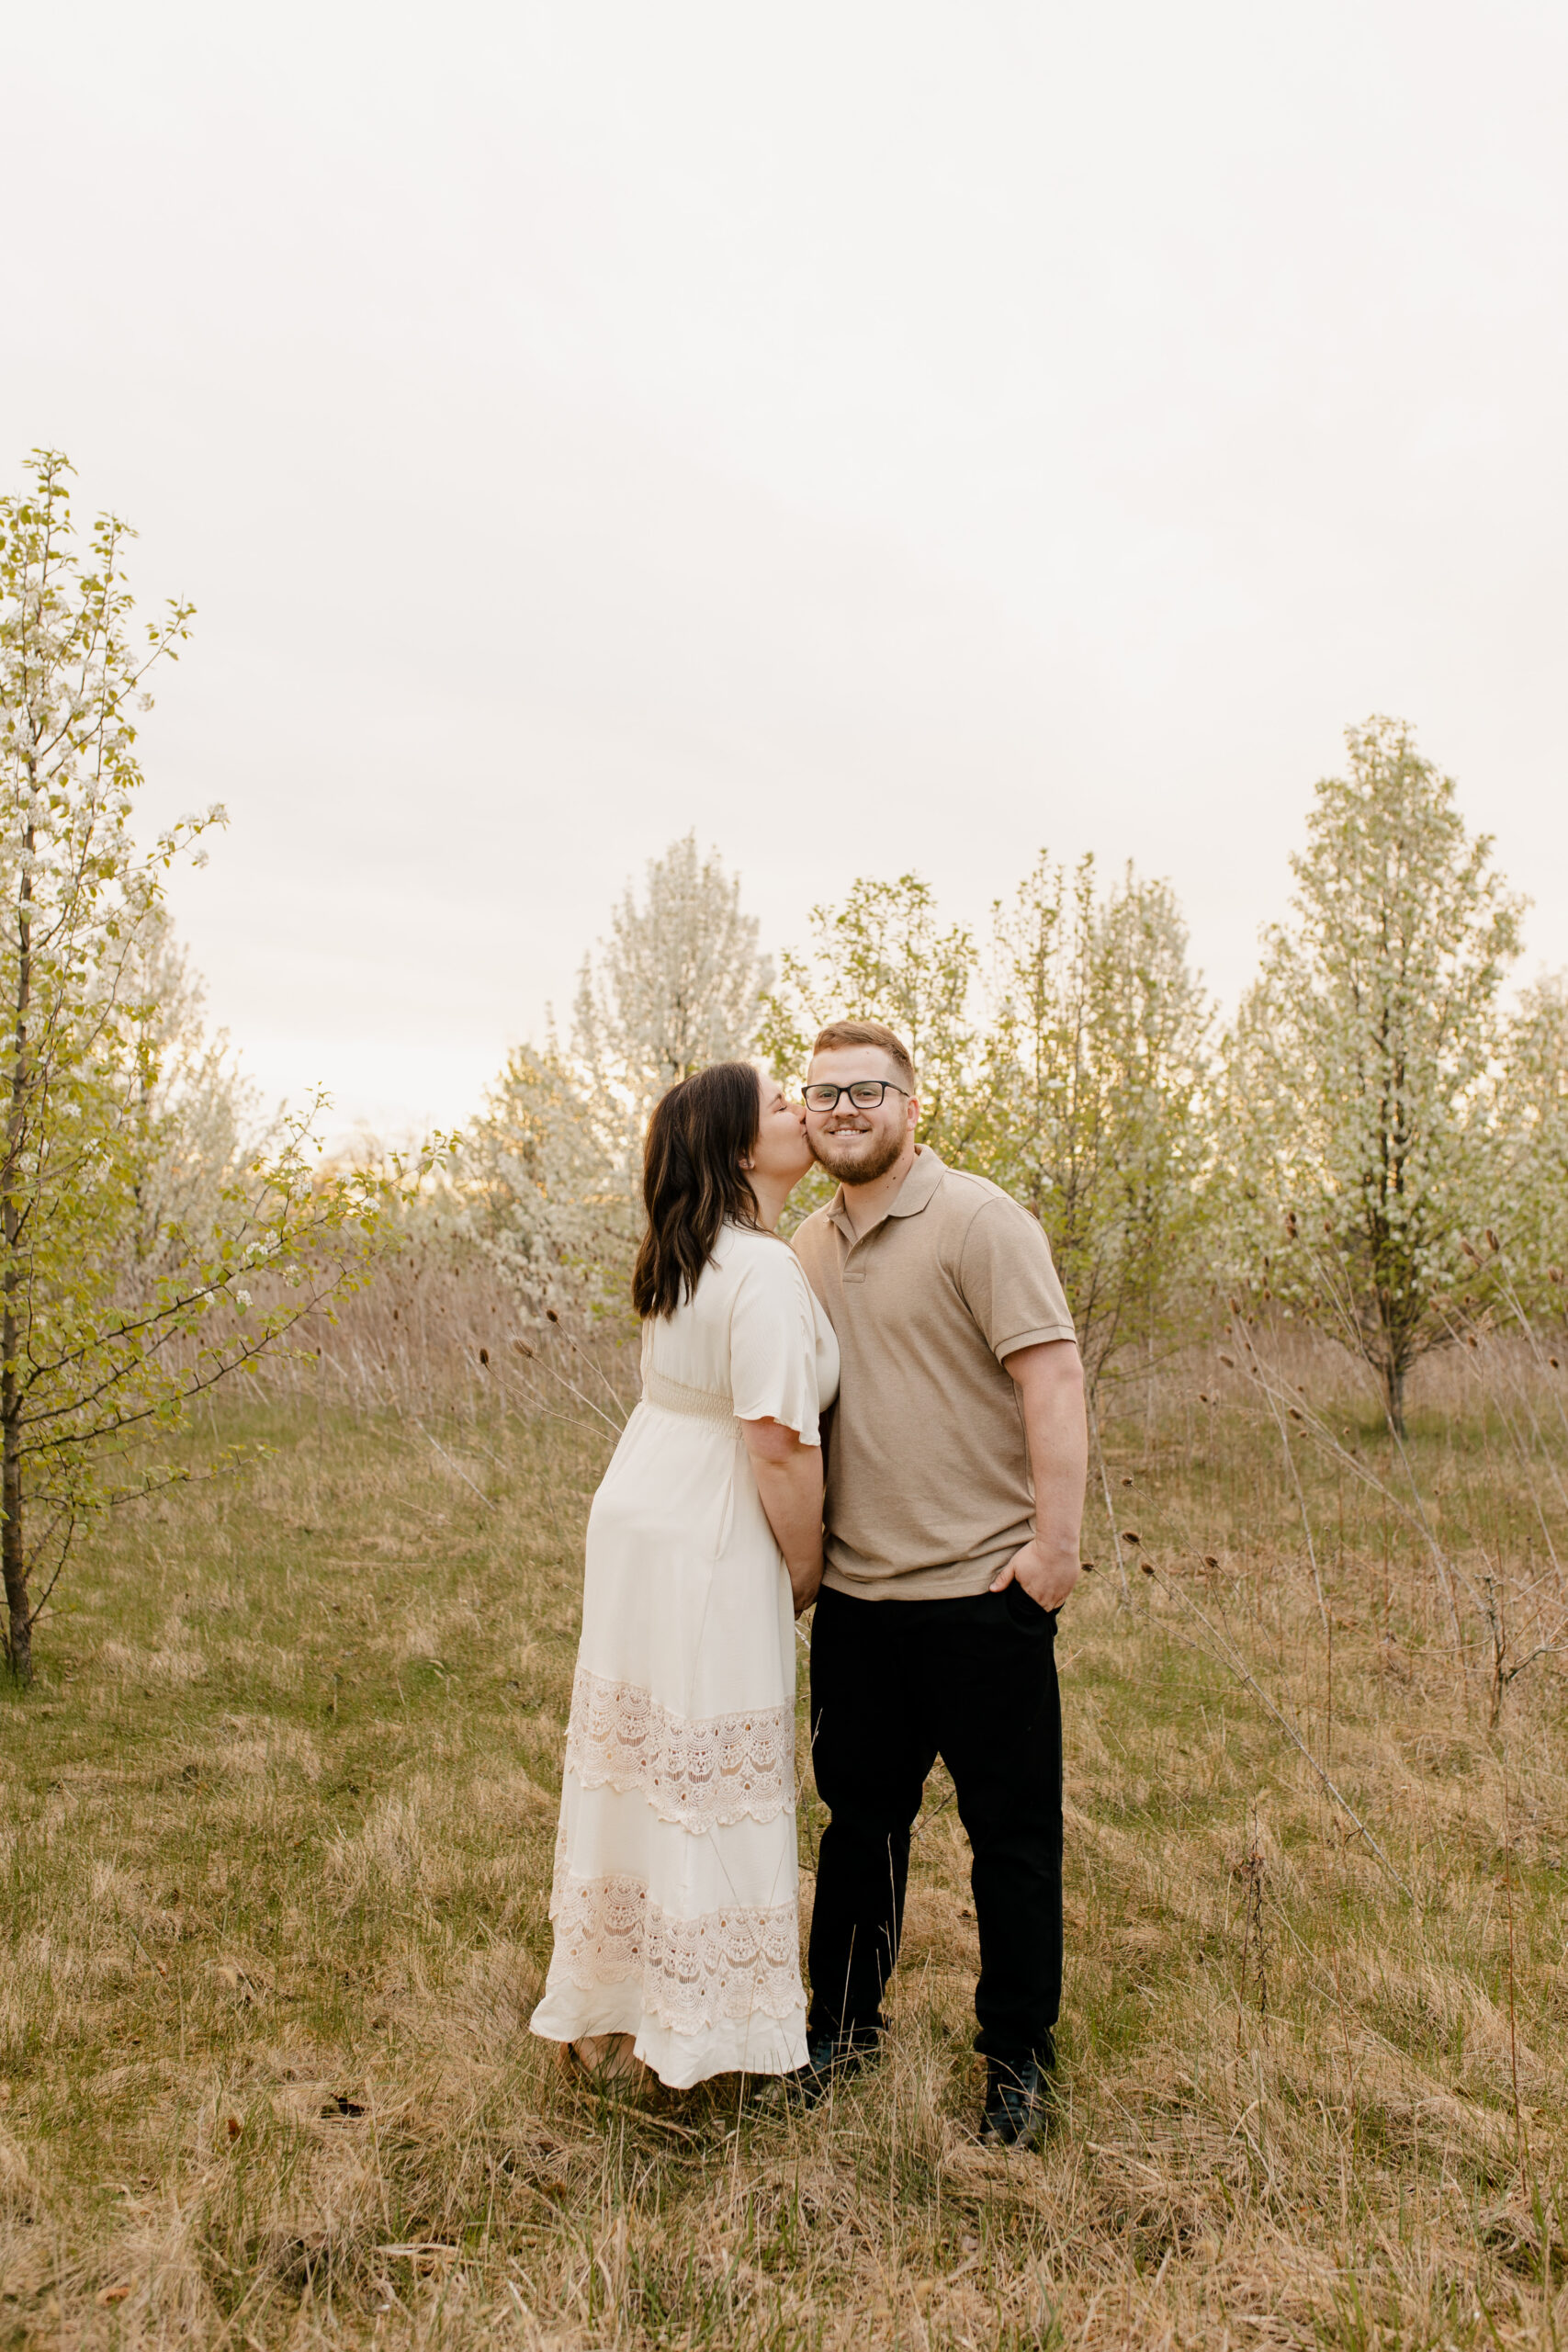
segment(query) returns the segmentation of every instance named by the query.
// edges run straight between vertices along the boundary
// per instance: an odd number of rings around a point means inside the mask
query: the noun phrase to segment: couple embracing
[[[648,1224],[632,1285],[642,1325],[642,1393],[589,1516],[582,1630],[570,1717],[551,1906],[554,1954],[532,2029],[612,2075],[649,2069],[675,2088],[728,2071],[783,2077],[786,2095],[808,2106],[874,2057],[900,1936],[911,1830],[934,1759],[946,1762],[969,1843],[981,1962],[976,2006],[987,2077],[982,2139],[1030,2145],[1043,2133],[1062,1970],[1062,1758],[1055,1614],[1077,1581],[1086,1451],[1082,1380],[1072,1320],[1039,1225],[1004,1193],[917,1145],[916,1073],[902,1041],[877,1023],[842,1021],[818,1035],[800,1105],[748,1063],[717,1064],[676,1085],[652,1114],[644,1163]],[[812,1603],[809,1718],[815,1782],[830,1818],[821,1838],[804,1994],[798,1945],[793,1619]],[[773,1228],[813,1159],[839,1180],[839,1193],[784,1245]]]

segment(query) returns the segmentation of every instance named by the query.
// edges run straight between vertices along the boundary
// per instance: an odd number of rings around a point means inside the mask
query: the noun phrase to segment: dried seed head
[[[511,1341],[512,1346],[518,1353],[525,1358],[532,1359],[534,1352],[533,1349],[524,1340],[520,1338],[513,1336]]]
[[[479,1351],[479,1362],[482,1367],[488,1367],[490,1361],[489,1352],[487,1347],[481,1346]]]
[[[547,1319],[553,1324],[558,1324],[559,1319],[558,1311],[550,1307],[545,1310]]]
[[[1563,1279],[1562,1268],[1552,1266],[1548,1268],[1548,1280],[1554,1284],[1561,1284]]]
[[[1122,1541],[1137,1547],[1141,1543],[1141,1539],[1138,1533],[1133,1531],[1122,1531]]]
[[[1479,1254],[1469,1239],[1461,1237],[1461,1250],[1472,1260],[1479,1263]]]
[[[1551,1356],[1548,1360],[1551,1368],[1555,1369],[1560,1368],[1559,1359],[1555,1356]]]
[[[1143,1573],[1152,1578],[1156,1573],[1153,1565],[1145,1559],[1140,1562]]]
[[[1493,1254],[1500,1252],[1500,1241],[1495,1231],[1491,1228],[1487,1228],[1484,1236]]]
[[[1222,1351],[1219,1355],[1219,1363],[1230,1368],[1235,1368],[1235,1359],[1228,1354]]]
[[[1213,1569],[1217,1569],[1220,1564],[1217,1556],[1207,1554],[1204,1557],[1204,1566]]]

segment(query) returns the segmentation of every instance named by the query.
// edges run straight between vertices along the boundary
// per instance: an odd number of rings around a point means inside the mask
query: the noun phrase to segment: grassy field
[[[525,2030],[549,1950],[546,1904],[587,1502],[610,1442],[602,1426],[487,1413],[377,1417],[285,1400],[226,1429],[276,1448],[248,1478],[123,1517],[81,1560],[40,1637],[38,1685],[0,1700],[0,2346],[1555,2346],[1568,2324],[1565,1683],[1557,1655],[1525,1661],[1551,1602],[1560,1519],[1532,1506],[1498,1419],[1459,1398],[1412,1443],[1425,1509],[1493,1611],[1448,1607],[1418,1532],[1360,1476],[1397,1474],[1386,1439],[1325,1405],[1342,1454],[1288,1459],[1262,1406],[1224,1374],[1224,1402],[1203,1402],[1195,1381],[1111,1427],[1089,1524],[1097,1570],[1069,1608],[1060,1644],[1068,1740],[1067,1966],[1058,2126],[1039,2155],[981,2152],[970,2005],[976,1954],[964,1842],[940,1770],[919,1826],[892,2041],[881,2069],[806,2120],[758,2114],[729,2083],[650,2107],[602,2103]],[[806,1779],[801,1815],[804,1897],[819,1825]]]

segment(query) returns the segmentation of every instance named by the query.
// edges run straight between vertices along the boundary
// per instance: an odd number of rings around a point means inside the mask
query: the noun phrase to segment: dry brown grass
[[[1544,1657],[1508,1683],[1493,1728],[1486,1641],[1468,1617],[1459,1655],[1426,1558],[1374,1491],[1310,1449],[1301,1458],[1333,1637],[1332,1667],[1287,1464],[1239,1376],[1204,1371],[1107,1430],[1112,1512],[1152,1566],[1123,1608],[1098,1504],[1097,1573],[1072,1605],[1061,1643],[1068,1736],[1068,1958],[1058,2124],[1042,2156],[981,2152],[969,2007],[976,1955],[964,1843],[939,1771],[919,1828],[892,2042],[881,2069],[808,2120],[761,2115],[728,2084],[651,2109],[604,2103],[567,2081],[525,2028],[548,1950],[545,1909],[586,1503],[610,1441],[601,1424],[508,1414],[483,1379],[446,1398],[383,1303],[363,1349],[405,1347],[400,1414],[359,1416],[306,1385],[250,1420],[278,1450],[249,1481],[122,1521],[82,1565],[41,1638],[38,1689],[0,1707],[0,2344],[228,2346],[349,2343],[558,2346],[1555,2345],[1568,2262],[1563,2157],[1568,1782],[1562,1660]],[[1549,1566],[1528,1493],[1495,1424],[1457,1395],[1420,1425],[1412,1453],[1457,1561],[1491,1562],[1538,1615]],[[1367,1824],[1407,1896],[1213,1643],[1226,1639]],[[1382,1476],[1387,1442],[1325,1388],[1334,1425]],[[806,1864],[820,1827],[809,1795],[801,1814]]]

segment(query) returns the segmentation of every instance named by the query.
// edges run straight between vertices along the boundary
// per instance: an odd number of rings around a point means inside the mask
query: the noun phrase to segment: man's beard
[[[904,1148],[905,1137],[902,1133],[878,1137],[874,1131],[867,1133],[824,1134],[812,1139],[812,1148],[817,1159],[829,1173],[852,1185],[873,1182],[894,1166]]]

